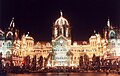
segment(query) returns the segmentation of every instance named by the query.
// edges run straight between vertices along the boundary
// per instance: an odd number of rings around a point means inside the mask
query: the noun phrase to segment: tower
[[[105,34],[104,32],[105,39],[109,40],[108,41],[108,51],[110,52],[111,56],[120,56],[120,51],[119,50],[120,46],[119,48],[120,42],[120,28],[118,27],[114,27],[110,24],[110,20],[108,18],[107,25],[108,26],[105,30]]]
[[[5,36],[6,40],[13,40],[14,38],[15,26],[14,18],[12,18],[12,21],[11,21],[9,26],[6,30],[6,38]]]
[[[13,45],[15,32],[15,25],[14,18],[12,18],[12,19],[9,26],[5,31],[5,45],[6,49],[5,47],[6,55],[6,57],[10,57],[12,55],[13,49]]]
[[[70,58],[67,54],[67,53],[70,49],[71,43],[71,33],[70,26],[68,22],[63,16],[63,14],[61,10],[60,13],[60,18],[57,19],[53,25],[52,32],[52,44],[53,48],[52,46],[52,51],[54,51],[55,55],[53,57],[53,61],[52,65],[55,66],[69,66]]]
[[[63,14],[61,10],[60,12],[60,18],[58,18],[55,22],[53,26],[53,30],[51,31],[53,31],[52,35],[53,33],[52,39],[55,39],[61,35],[67,38],[67,39],[71,39],[71,37],[70,26],[68,22],[63,16]]]

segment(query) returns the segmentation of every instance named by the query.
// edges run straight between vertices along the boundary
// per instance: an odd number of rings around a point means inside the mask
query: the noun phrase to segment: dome
[[[63,17],[62,12],[59,13],[61,14],[60,18],[59,18],[55,21],[55,25],[69,25],[68,21]]]

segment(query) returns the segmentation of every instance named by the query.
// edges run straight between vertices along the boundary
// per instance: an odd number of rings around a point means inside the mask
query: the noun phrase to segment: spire
[[[13,16],[12,19],[10,23],[9,29],[12,28],[14,28],[15,27],[14,18]]]
[[[62,10],[60,10],[60,14],[62,18],[63,15]]]
[[[94,34],[96,34],[96,30],[94,30]]]
[[[13,25],[14,28],[15,26],[14,17],[12,17]]]

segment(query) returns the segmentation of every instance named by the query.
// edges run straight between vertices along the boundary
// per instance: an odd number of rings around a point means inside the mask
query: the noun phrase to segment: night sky
[[[3,30],[8,27],[13,16],[15,18],[15,22],[16,28],[18,28],[20,30],[20,34],[26,33],[29,31],[31,36],[33,36],[36,42],[37,41],[51,41],[52,27],[52,26],[56,19],[60,17],[60,10],[62,10],[63,14],[64,17],[69,21],[71,28],[72,36],[72,40],[75,41],[88,40],[89,38],[93,33],[93,31],[94,29],[101,34],[102,34],[103,29],[106,25],[107,27],[107,21],[108,17],[109,17],[113,26],[119,26],[120,24],[120,0],[0,0],[0,28],[4,29]]]

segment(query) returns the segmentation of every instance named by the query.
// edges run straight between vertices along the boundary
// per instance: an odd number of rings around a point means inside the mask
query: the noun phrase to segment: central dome
[[[55,21],[55,25],[69,25],[68,21],[63,17],[62,12],[59,13],[61,14],[60,18],[59,18]]]

